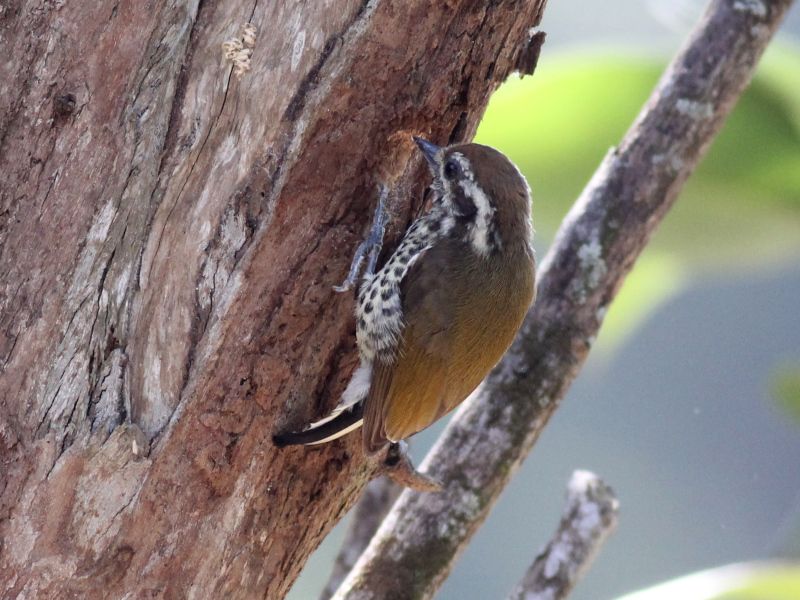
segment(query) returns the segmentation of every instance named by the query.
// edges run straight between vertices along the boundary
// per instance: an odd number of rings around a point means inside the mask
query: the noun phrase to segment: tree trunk
[[[514,70],[532,72],[541,40],[530,28],[538,23],[545,0],[493,2],[391,2],[384,0],[334,2],[53,2],[16,0],[0,9],[0,81],[0,467],[0,594],[4,597],[282,597],[317,544],[349,507],[370,476],[357,435],[315,451],[273,448],[270,435],[277,429],[306,422],[334,404],[356,362],[351,297],[333,294],[370,217],[378,182],[393,188],[394,240],[419,208],[421,165],[413,156],[409,134],[421,133],[440,143],[470,138],[491,92]]]

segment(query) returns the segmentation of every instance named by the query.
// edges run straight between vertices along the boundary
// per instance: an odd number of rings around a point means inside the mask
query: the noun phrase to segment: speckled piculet
[[[359,288],[356,315],[360,365],[347,386],[339,405],[330,415],[297,432],[275,436],[277,444],[316,444],[333,440],[363,425],[364,448],[372,454],[391,442],[397,442],[425,428],[462,402],[477,386],[507,350],[535,296],[535,261],[532,246],[531,199],[529,187],[518,169],[504,155],[491,147],[470,143],[441,148],[423,139],[414,138],[431,168],[434,195],[431,209],[411,225],[399,246],[380,270],[374,271],[385,224],[385,192],[383,188],[370,236],[358,249],[347,281],[337,290],[345,290],[355,283],[364,254],[369,254],[369,262]]]

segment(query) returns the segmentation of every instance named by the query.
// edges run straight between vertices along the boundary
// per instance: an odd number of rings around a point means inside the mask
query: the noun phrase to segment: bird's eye
[[[460,171],[460,166],[457,161],[453,159],[449,159],[445,164],[444,169],[444,174],[446,178],[451,179],[455,178]]]

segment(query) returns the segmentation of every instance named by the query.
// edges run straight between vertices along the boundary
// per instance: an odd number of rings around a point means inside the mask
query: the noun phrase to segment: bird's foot
[[[388,188],[382,183],[379,187],[379,198],[370,230],[365,240],[360,243],[353,257],[348,275],[341,285],[333,287],[334,291],[341,293],[351,290],[357,282],[360,268],[365,256],[368,260],[364,276],[370,276],[374,274],[376,265],[382,246],[385,229],[388,219],[386,204],[388,197]]]
[[[400,486],[410,488],[422,492],[443,492],[442,484],[428,476],[416,470],[408,455],[408,444],[402,441],[395,443],[391,443],[383,456],[383,461],[381,467],[382,472]]]

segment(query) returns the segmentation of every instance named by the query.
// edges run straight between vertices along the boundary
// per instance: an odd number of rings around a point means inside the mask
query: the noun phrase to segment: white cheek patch
[[[459,184],[465,195],[473,201],[477,210],[474,222],[469,229],[469,239],[475,251],[482,256],[488,256],[492,248],[493,244],[496,240],[491,239],[493,232],[493,221],[495,209],[491,204],[487,196],[476,182],[472,179],[459,181]]]
[[[476,212],[474,221],[469,225],[467,238],[473,248],[478,255],[486,257],[490,254],[491,250],[499,244],[500,240],[494,227],[494,216],[495,210],[485,193],[475,180],[469,160],[463,154],[455,152],[449,157],[458,163],[464,176],[458,183],[465,196],[475,204]],[[442,177],[448,187],[449,183],[446,178]]]

